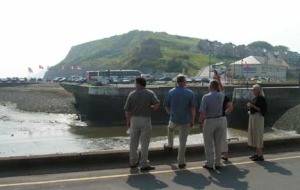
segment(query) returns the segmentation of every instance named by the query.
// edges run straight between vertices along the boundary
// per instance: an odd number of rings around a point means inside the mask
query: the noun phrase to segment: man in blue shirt
[[[221,149],[223,134],[225,131],[226,123],[226,119],[222,115],[224,96],[226,96],[222,93],[218,92],[219,84],[217,80],[212,80],[209,85],[209,93],[204,95],[202,98],[200,108],[199,110],[200,114],[199,120],[200,126],[200,131],[203,131],[204,145],[207,162],[202,166],[207,169],[213,169],[213,165],[215,165],[215,169],[220,169],[221,165],[220,161],[221,159]]]
[[[169,91],[165,98],[164,103],[165,108],[170,117],[168,128],[168,144],[165,145],[165,148],[173,148],[174,131],[178,129],[179,135],[179,146],[177,159],[178,161],[178,166],[181,170],[186,167],[185,159],[185,155],[187,138],[189,133],[189,129],[193,127],[194,123],[195,116],[196,110],[196,103],[194,93],[190,90],[185,87],[186,83],[186,79],[184,75],[179,75],[177,78],[177,86]]]

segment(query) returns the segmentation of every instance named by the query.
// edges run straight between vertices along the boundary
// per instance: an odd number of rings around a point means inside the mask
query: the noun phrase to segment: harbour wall
[[[300,88],[296,87],[264,87],[263,89],[264,95],[266,99],[267,105],[267,112],[265,116],[265,127],[272,127],[275,123],[278,120],[290,109],[300,104]],[[234,110],[230,115],[228,120],[229,122],[229,126],[235,128],[247,128],[248,124],[248,110],[246,105],[253,97],[251,89],[243,88],[235,88],[233,92],[233,96],[232,101],[233,99]]]
[[[102,125],[108,126],[125,125],[126,121],[123,107],[126,101],[128,94],[135,88],[131,87],[121,87],[107,86],[95,87],[80,85],[61,84],[66,90],[73,93],[76,101],[76,107],[82,120],[85,121],[91,125],[96,124],[97,126]],[[265,118],[265,125],[268,127],[272,126],[286,111],[300,103],[300,90],[297,86],[289,87],[263,87],[268,105],[268,111]],[[229,127],[238,128],[247,128],[248,116],[246,104],[251,98],[252,93],[250,88],[242,88],[246,86],[226,86],[225,93],[228,97],[232,99],[234,106],[234,110],[228,117]],[[172,87],[150,86],[148,88],[154,91],[161,102],[160,108],[152,115],[152,124],[168,124],[169,116],[166,112],[163,106],[164,97]],[[194,92],[197,104],[200,105],[202,96],[208,92],[208,87],[197,86],[195,87],[187,87]],[[196,121],[198,120],[199,112],[198,113],[199,106],[197,106],[197,114]],[[239,89],[246,89],[244,90],[237,90]]]

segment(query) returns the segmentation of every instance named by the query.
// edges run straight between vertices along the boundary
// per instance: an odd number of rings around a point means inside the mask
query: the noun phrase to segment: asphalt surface
[[[299,139],[293,141],[281,139],[280,141],[271,141],[267,142],[264,150],[266,160],[261,162],[254,162],[248,159],[248,156],[253,154],[254,149],[246,148],[244,143],[231,144],[229,147],[231,152],[229,161],[223,162],[223,166],[220,171],[214,170],[210,171],[201,167],[205,160],[203,149],[202,150],[189,147],[187,157],[187,168],[182,170],[178,169],[176,159],[176,150],[163,154],[157,154],[161,150],[150,151],[150,160],[152,164],[156,166],[156,169],[148,173],[142,173],[137,169],[129,169],[126,161],[111,158],[111,162],[103,162],[100,158],[98,165],[97,162],[90,165],[60,165],[35,168],[31,167],[20,170],[1,167],[0,176],[0,189],[20,189],[24,190],[55,189],[78,190],[87,189],[91,190],[96,189],[106,189],[110,190],[121,189],[236,189],[240,190],[247,189],[299,189],[300,169],[300,152]]]
[[[55,189],[78,190],[87,189],[91,190],[96,189],[107,189],[111,190],[122,189],[237,189],[241,190],[248,189],[299,189],[300,169],[300,151],[295,152],[288,152],[277,154],[265,154],[266,161],[260,162],[255,162],[251,161],[246,157],[239,157],[231,158],[230,161],[224,163],[224,166],[218,171],[215,170],[209,171],[201,167],[202,162],[188,162],[187,168],[183,170],[178,170],[176,164],[168,165],[157,165],[155,170],[149,173],[142,173],[137,170],[131,170],[126,168],[105,170],[100,170],[80,172],[60,173],[56,174],[20,176],[0,178],[0,189],[23,189],[21,190]]]

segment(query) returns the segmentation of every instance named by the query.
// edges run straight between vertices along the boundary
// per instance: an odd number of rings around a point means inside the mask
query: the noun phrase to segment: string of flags
[[[30,67],[28,67],[28,71],[29,73],[33,73],[33,69]],[[38,68],[39,69],[43,70],[44,68],[45,70],[45,67],[41,65],[39,65]],[[70,66],[70,70],[75,70],[75,68],[72,64],[72,66]],[[82,69],[79,65],[78,67],[77,65],[76,70],[82,70]],[[62,65],[61,70],[66,70],[66,68],[67,67],[63,66]],[[47,70],[48,69],[51,67],[47,66]]]

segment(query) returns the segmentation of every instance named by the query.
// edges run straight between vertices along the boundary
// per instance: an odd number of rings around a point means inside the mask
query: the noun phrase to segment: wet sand
[[[31,112],[59,113],[72,114],[76,113],[74,106],[75,100],[73,95],[65,90],[57,83],[41,83],[37,84],[33,84],[21,86],[7,87],[0,87],[0,103],[7,102],[11,102],[16,104],[18,109]]]

